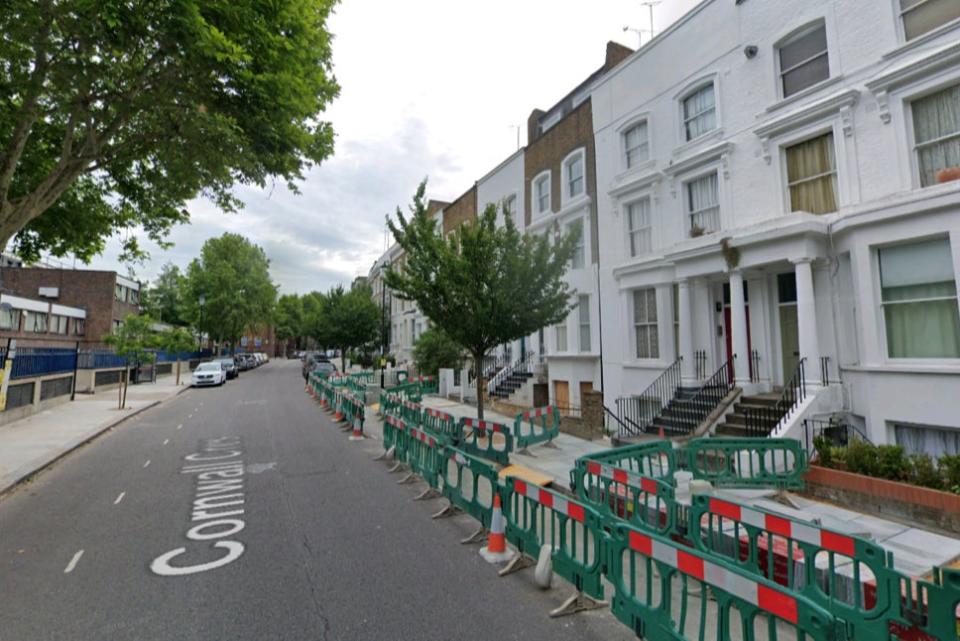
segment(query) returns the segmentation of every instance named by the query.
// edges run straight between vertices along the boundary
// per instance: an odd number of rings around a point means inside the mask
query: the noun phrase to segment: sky
[[[279,183],[264,189],[241,187],[236,192],[246,206],[239,214],[226,214],[204,199],[189,202],[191,222],[172,231],[173,248],[164,251],[144,238],[141,242],[152,256],[144,264],[119,264],[120,244],[115,238],[91,264],[92,268],[131,272],[137,279],[151,281],[167,261],[184,268],[198,254],[204,241],[228,231],[242,234],[263,248],[271,262],[271,275],[282,293],[304,293],[350,282],[356,275],[365,275],[386,246],[385,216],[409,204],[420,180],[428,178],[428,197],[451,201],[517,149],[517,126],[524,145],[526,118],[534,108],[547,109],[603,64],[606,44],[610,39],[636,49],[639,35],[623,28],[650,29],[649,10],[640,0],[489,0],[474,3],[446,0],[343,0],[327,25],[334,35],[333,62],[342,93],[322,117],[332,123],[337,135],[334,156],[307,172],[296,195]],[[697,0],[664,0],[654,8],[654,30],[660,31],[697,4]]]

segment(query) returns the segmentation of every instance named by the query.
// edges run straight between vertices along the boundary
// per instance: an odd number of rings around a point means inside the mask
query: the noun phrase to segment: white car
[[[192,386],[196,387],[201,386],[206,386],[221,385],[226,381],[227,373],[224,364],[220,361],[202,362],[194,371],[192,375]]]

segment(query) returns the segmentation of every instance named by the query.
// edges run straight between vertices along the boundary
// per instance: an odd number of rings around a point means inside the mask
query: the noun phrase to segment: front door
[[[731,360],[733,356],[731,314],[731,310],[728,304],[724,309],[724,325],[726,348],[726,356],[729,363],[728,373],[731,381],[734,378],[733,365]],[[745,304],[745,313],[747,328],[747,349],[748,353],[745,355],[737,355],[737,359],[746,358],[748,359],[750,378],[753,379],[753,365],[751,356],[752,350],[752,344],[750,332],[750,313],[749,304]]]
[[[795,303],[790,304],[780,304],[779,309],[779,315],[781,342],[781,359],[783,366],[783,383],[787,384],[797,367],[799,360],[798,328],[797,307]]]
[[[569,410],[569,385],[568,381],[554,380],[554,403],[560,411],[561,415],[567,415]]]

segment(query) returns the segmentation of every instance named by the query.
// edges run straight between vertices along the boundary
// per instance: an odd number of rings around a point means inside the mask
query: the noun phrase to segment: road
[[[475,525],[467,516],[435,521],[429,516],[443,504],[439,501],[413,502],[422,485],[398,485],[382,463],[370,460],[375,443],[351,443],[304,392],[298,362],[277,360],[217,389],[192,389],[132,419],[64,459],[0,501],[0,641],[83,640],[461,640],[476,639],[541,641],[629,639],[631,635],[604,610],[553,620],[546,614],[569,593],[566,584],[545,592],[535,587],[530,570],[503,579],[477,555],[477,547],[458,544]]]

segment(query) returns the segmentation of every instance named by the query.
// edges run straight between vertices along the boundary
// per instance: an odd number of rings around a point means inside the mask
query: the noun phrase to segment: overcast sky
[[[489,0],[471,3],[447,0],[343,0],[329,24],[334,35],[334,65],[342,93],[324,117],[332,122],[337,135],[335,156],[310,171],[296,196],[279,185],[272,189],[238,189],[246,208],[240,214],[224,214],[203,199],[189,203],[192,224],[175,229],[171,237],[176,246],[166,252],[144,241],[152,256],[147,263],[130,266],[138,279],[151,280],[168,260],[184,268],[197,255],[204,241],[228,231],[239,232],[264,248],[271,261],[271,274],[284,293],[324,290],[365,273],[385,247],[384,217],[401,205],[405,208],[421,179],[429,176],[428,196],[452,201],[517,148],[516,125],[521,127],[521,144],[525,144],[525,122],[532,109],[549,107],[604,63],[605,43],[611,39],[636,49],[637,33],[623,31],[624,26],[649,29],[648,9],[638,0]],[[694,0],[664,0],[654,10],[654,27],[659,31],[698,3]],[[111,241],[105,253],[93,261],[93,268],[128,270],[117,262],[118,244]]]

